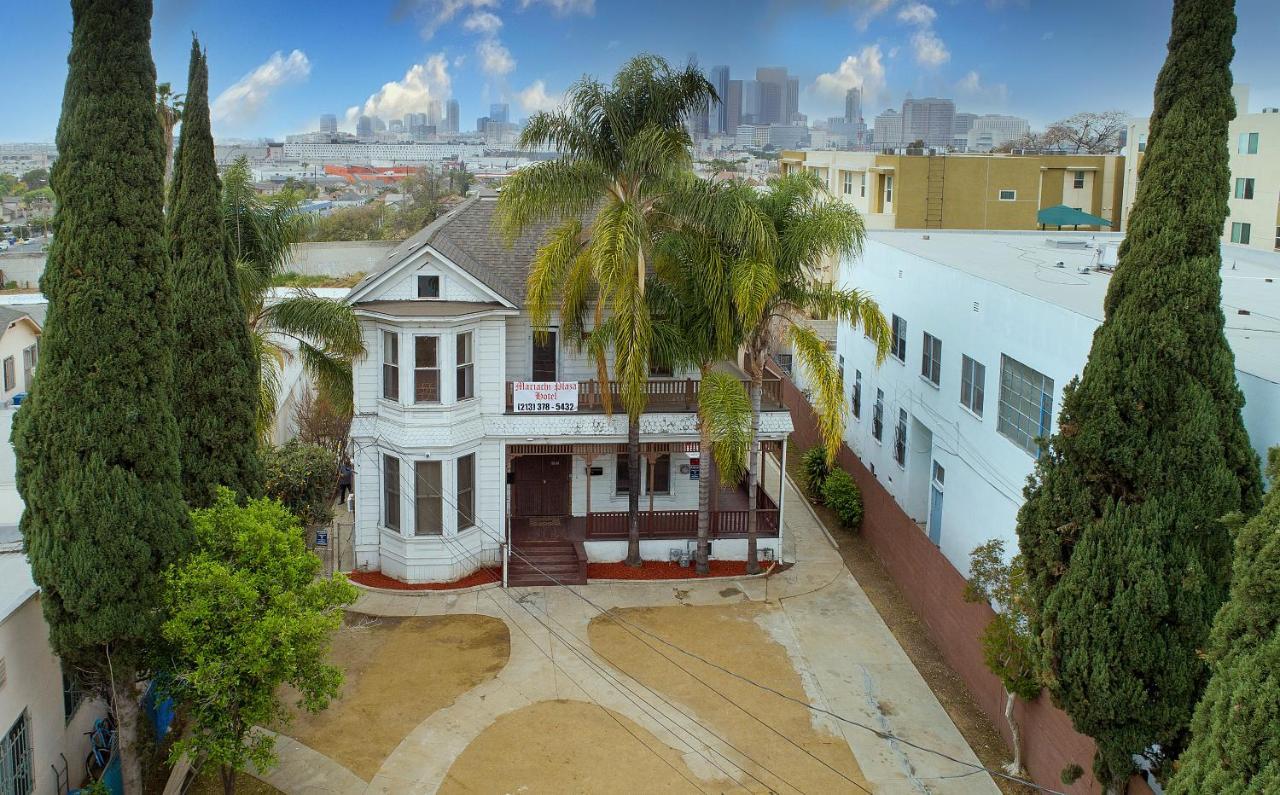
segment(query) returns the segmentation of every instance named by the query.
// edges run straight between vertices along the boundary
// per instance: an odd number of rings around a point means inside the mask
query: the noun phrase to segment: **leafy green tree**
[[[1207,654],[1212,676],[1191,722],[1191,740],[1166,791],[1173,795],[1196,795],[1209,792],[1231,795],[1280,792],[1280,593],[1275,586],[1280,569],[1280,475],[1280,446],[1269,450],[1268,478],[1272,485],[1262,511],[1241,528],[1237,536],[1230,596],[1216,617]]]
[[[1042,689],[1028,612],[1027,574],[1024,559],[1020,554],[1006,563],[1003,539],[993,539],[971,551],[970,572],[964,595],[965,601],[991,604],[997,611],[980,636],[987,667],[1000,679],[1005,690],[1006,701],[1004,714],[1011,733],[1013,758],[1005,769],[1010,775],[1023,776],[1020,729],[1013,715],[1016,697],[1028,702],[1038,697]]]
[[[654,247],[665,232],[685,225],[714,230],[720,236],[742,240],[747,248],[767,251],[771,245],[769,231],[752,208],[693,176],[689,137],[681,121],[686,113],[716,97],[713,87],[693,65],[677,72],[659,56],[641,55],[624,64],[610,86],[586,76],[570,89],[564,108],[534,114],[521,134],[520,145],[525,148],[550,146],[562,153],[559,159],[538,162],[516,172],[506,182],[497,202],[497,225],[509,242],[538,222],[553,224],[535,258],[528,280],[528,302],[534,329],[545,329],[558,308],[562,333],[591,351],[602,382],[609,383],[607,352],[612,350],[620,400],[628,416],[628,460],[631,473],[640,472],[639,419],[646,406],[651,352],[660,343],[645,296],[648,270],[655,257]],[[627,564],[639,567],[639,487],[629,489],[629,534]],[[588,332],[585,319],[594,304],[594,322]],[[606,409],[612,411],[612,397],[606,389]]]
[[[28,190],[37,190],[49,187],[50,183],[50,173],[48,169],[42,168],[38,168],[25,172],[22,176],[20,181],[25,184]]]
[[[305,233],[308,221],[298,211],[299,198],[293,193],[266,200],[255,192],[247,160],[241,157],[223,175],[222,212],[230,262],[234,263],[251,332],[251,341],[259,361],[260,385],[258,424],[260,438],[268,438],[275,418],[281,368],[294,353],[286,343],[291,340],[303,367],[321,393],[339,412],[352,412],[352,362],[365,354],[358,322],[351,307],[340,302],[322,298],[303,288],[282,296],[272,295],[272,280],[284,272],[295,248]]]
[[[207,63],[197,41],[193,39],[185,116],[176,158],[168,217],[170,251],[174,272],[174,311],[177,335],[174,353],[175,392],[174,411],[180,431],[184,498],[190,508],[212,505],[219,486],[229,487],[245,498],[261,494],[262,467],[257,448],[258,359],[250,336],[236,270],[228,261],[220,207],[220,191],[210,126]]]
[[[189,549],[191,534],[180,486],[179,439],[174,415],[172,274],[164,242],[162,136],[152,107],[155,69],[150,52],[150,0],[72,1],[73,35],[51,184],[59,198],[42,290],[49,303],[41,344],[41,360],[28,399],[17,414],[13,436],[17,457],[17,486],[26,504],[21,526],[55,652],[101,695],[113,693],[121,740],[123,784],[129,792],[140,792],[138,678],[146,671],[160,632],[163,572]]]
[[[11,196],[20,184],[19,178],[11,174],[5,173],[0,173],[0,196]]]
[[[173,745],[171,760],[187,755],[199,765],[212,764],[220,770],[224,793],[234,793],[236,774],[251,765],[262,771],[275,763],[273,735],[251,732],[254,726],[278,725],[290,718],[280,690],[287,684],[299,694],[298,706],[314,713],[323,710],[342,686],[342,671],[324,662],[333,632],[341,625],[342,607],[355,601],[357,591],[340,573],[330,580],[319,577],[321,560],[305,548],[302,529],[293,515],[275,500],[258,499],[241,506],[231,490],[221,489],[212,507],[191,512],[197,550],[187,561],[169,570],[165,595],[169,617],[163,626],[163,636],[173,649],[171,693],[187,712],[192,730]]]
[[[749,379],[752,405],[751,448],[748,470],[748,493],[755,495],[761,465],[759,431],[765,365],[779,334],[791,342],[797,360],[814,386],[815,409],[829,464],[833,462],[842,442],[846,407],[843,384],[834,355],[804,321],[809,317],[834,318],[862,328],[876,346],[878,365],[888,353],[891,339],[890,326],[874,299],[858,289],[842,290],[822,280],[820,268],[827,261],[860,254],[865,234],[862,219],[854,209],[840,202],[826,200],[825,188],[815,175],[806,172],[775,177],[757,200],[762,213],[768,218],[778,241],[774,255],[764,262],[738,299],[738,308],[748,327],[744,361]],[[749,500],[747,572],[759,572],[756,546],[758,518],[755,498]]]
[[[309,527],[331,520],[331,505],[337,476],[338,452],[334,447],[292,439],[281,446],[268,448],[265,458],[266,479],[265,489],[268,496],[279,501]]]
[[[1081,378],[1066,387],[1057,431],[1042,449],[1019,515],[1018,534],[1030,578],[1033,632],[1039,643],[1048,689],[1081,731],[1098,742],[1094,766],[1099,781],[1118,791],[1133,769],[1132,757],[1158,745],[1165,756],[1173,759],[1183,748],[1192,712],[1209,674],[1202,654],[1214,615],[1228,593],[1232,543],[1223,516],[1257,511],[1262,493],[1257,461],[1244,430],[1232,352],[1223,333],[1219,240],[1227,212],[1229,173],[1226,139],[1235,108],[1230,92],[1234,3],[1221,0],[1179,0],[1174,6],[1168,56],[1156,83],[1150,133],[1129,228],[1104,304],[1105,314]]]

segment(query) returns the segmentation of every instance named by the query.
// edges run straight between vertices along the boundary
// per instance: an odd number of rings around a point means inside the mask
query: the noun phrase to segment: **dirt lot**
[[[763,690],[624,627],[605,615],[592,620],[588,636],[597,653],[638,681],[671,699],[737,748],[745,749],[753,760],[735,754],[734,762],[752,775],[741,780],[748,791],[813,792],[845,792],[867,785],[844,737],[804,707]],[[785,615],[768,604],[744,602],[726,606],[684,606],[620,609],[613,613],[696,655],[807,703],[818,699],[807,692],[785,646],[778,638],[787,639]]]
[[[185,795],[222,795],[223,791],[221,776],[217,771],[207,771],[201,773],[189,786],[185,791]],[[237,776],[235,789],[236,795],[284,795],[280,790],[252,776],[242,773]]]
[[[498,619],[476,615],[389,618],[348,613],[344,625],[334,637],[330,660],[346,671],[342,696],[317,716],[295,710],[293,722],[280,731],[337,761],[367,781],[372,779],[386,758],[413,729],[434,712],[454,702],[462,694],[499,673],[510,657],[510,637],[506,625]]]
[[[841,529],[833,512],[808,501],[836,540],[845,564],[893,634],[983,765],[1001,770],[1011,755],[1002,737],[974,700],[962,680],[946,662],[928,635],[926,627],[912,609],[896,583],[884,568],[870,544],[860,536]],[[798,452],[788,459],[788,474],[802,493],[803,473]],[[1003,792],[1013,795],[1033,792],[1028,788],[1000,779],[994,781]]]

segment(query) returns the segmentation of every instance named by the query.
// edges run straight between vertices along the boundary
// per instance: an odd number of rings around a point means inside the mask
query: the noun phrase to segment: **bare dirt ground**
[[[881,617],[984,766],[1001,770],[1010,757],[1010,752],[1002,737],[969,692],[963,681],[946,662],[938,648],[929,637],[925,626],[910,606],[898,585],[884,568],[871,545],[861,536],[840,528],[834,513],[825,507],[807,500],[836,541],[845,564]],[[788,474],[802,493],[803,474],[801,464],[802,456],[797,454],[788,459]],[[1017,795],[1032,792],[1029,788],[997,778],[995,782],[1002,792]]]
[[[185,795],[222,795],[223,791],[222,781],[219,772],[210,770],[202,773],[193,780],[185,791]],[[237,775],[235,789],[236,795],[285,795],[280,790],[248,774],[242,773]]]
[[[467,747],[451,768],[437,795],[469,795],[473,793],[520,793],[524,795],[571,793],[688,792],[732,792],[732,782],[702,782],[689,771],[680,753],[625,716],[584,701],[556,700],[539,702],[501,716]]]
[[[753,759],[733,754],[734,763],[751,774],[740,781],[747,791],[851,792],[867,785],[847,742],[836,728],[818,720],[810,710],[646,638],[654,649],[607,616],[597,616],[589,626],[591,648],[617,668],[680,705],[735,747],[746,750]],[[784,613],[765,603],[744,602],[725,606],[683,606],[620,609],[611,612],[703,658],[806,703],[821,700],[819,695],[807,691],[785,644],[790,636]]]
[[[292,722],[279,730],[338,762],[367,781],[372,779],[386,758],[413,729],[434,712],[454,702],[462,694],[494,676],[503,668],[510,656],[510,637],[506,625],[498,619],[479,615],[415,617],[376,617],[351,612],[334,638],[329,661],[346,671],[343,692],[325,711],[313,716],[295,708]]]

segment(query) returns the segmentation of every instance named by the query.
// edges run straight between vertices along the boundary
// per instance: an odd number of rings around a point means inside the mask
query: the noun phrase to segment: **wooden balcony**
[[[650,378],[645,385],[647,404],[646,413],[672,413],[693,412],[697,410],[700,380],[688,378]],[[625,411],[622,404],[620,382],[615,380],[604,382],[596,380],[579,381],[579,396],[577,413],[599,414],[605,412],[605,395],[609,395],[614,413],[621,413]],[[781,380],[766,373],[762,386],[762,410],[769,411],[783,410],[781,395]],[[507,413],[514,413],[513,382],[507,381],[505,403]],[[562,412],[519,412],[553,414]],[[743,383],[749,387],[749,382],[744,379]]]

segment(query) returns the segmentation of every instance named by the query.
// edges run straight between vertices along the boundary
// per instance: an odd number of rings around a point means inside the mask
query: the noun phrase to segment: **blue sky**
[[[370,110],[388,118],[424,108],[427,97],[458,98],[465,130],[496,101],[509,101],[515,119],[554,103],[570,83],[585,72],[607,78],[623,60],[646,50],[681,62],[694,53],[703,67],[727,63],[734,77],[753,77],[756,65],[784,65],[801,79],[801,110],[815,120],[842,112],[844,88],[863,85],[867,119],[886,107],[897,106],[906,94],[953,96],[961,110],[1022,114],[1038,126],[1081,110],[1121,109],[1136,115],[1149,113],[1154,78],[1163,60],[1171,5],[1169,0],[890,0],[353,0],[155,0],[152,47],[160,79],[184,85],[192,30],[209,49],[211,95],[215,100],[215,133],[222,137],[276,136],[314,128],[320,113],[351,114]],[[0,114],[0,141],[49,141],[53,138],[60,106],[71,25],[68,3],[59,0],[12,2],[0,22],[0,74],[7,75]],[[1251,109],[1280,104],[1280,61],[1273,38],[1280,29],[1280,4],[1272,0],[1238,0],[1235,80],[1252,85]]]

